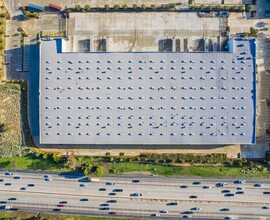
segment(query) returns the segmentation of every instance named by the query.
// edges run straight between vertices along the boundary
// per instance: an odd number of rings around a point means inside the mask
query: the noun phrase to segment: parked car
[[[270,192],[269,191],[265,191],[265,192],[262,193],[264,194],[270,194]]]
[[[11,186],[11,183],[6,183],[3,185],[7,186]]]
[[[151,214],[152,217],[160,217],[160,214],[158,213],[154,213],[156,214]]]
[[[80,184],[79,187],[86,187],[86,184]]]
[[[168,214],[170,212],[166,210],[161,210],[160,213],[164,214]]]

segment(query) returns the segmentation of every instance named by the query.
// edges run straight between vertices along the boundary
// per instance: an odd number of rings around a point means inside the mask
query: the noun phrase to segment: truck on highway
[[[99,178],[95,177],[89,177],[89,181],[92,182],[99,182],[101,180]]]

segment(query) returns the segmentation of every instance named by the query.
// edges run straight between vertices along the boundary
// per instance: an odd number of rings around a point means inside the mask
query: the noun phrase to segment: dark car
[[[105,185],[115,185],[115,183],[111,182],[106,182]]]
[[[230,190],[222,190],[221,193],[230,193]]]
[[[20,190],[24,191],[28,188],[25,187],[21,187]]]
[[[15,176],[12,178],[17,180],[22,178],[19,176]]]
[[[189,187],[185,185],[181,185],[180,188],[187,188]]]
[[[3,182],[5,180],[1,179],[0,178],[0,182]]]
[[[262,187],[264,185],[260,184],[255,184],[252,186],[257,187]]]
[[[64,206],[64,204],[58,204],[57,207],[59,207],[63,208]]]
[[[191,199],[194,199],[198,197],[196,195],[192,195],[188,197]]]
[[[101,207],[108,206],[110,205],[106,203],[103,204],[100,204]]]
[[[36,185],[32,184],[29,184],[26,186],[30,187],[34,187]]]
[[[116,196],[116,193],[114,192],[110,193],[107,195],[112,196]]]
[[[218,211],[230,211],[230,209],[228,208],[222,208]]]
[[[238,191],[234,194],[244,194],[244,191]]]
[[[110,212],[107,214],[114,215],[118,213],[115,212]]]
[[[204,189],[210,189],[212,187],[210,186],[206,186],[208,185],[201,187]]]
[[[132,197],[139,197],[143,195],[140,193],[133,193],[129,195]]]
[[[269,191],[265,191],[265,192],[262,193],[264,194],[270,194],[270,192]]]
[[[99,191],[106,191],[106,188],[99,188]]]
[[[247,181],[243,180],[238,180],[234,181],[234,184],[243,184]]]
[[[11,183],[6,183],[3,185],[7,186],[11,186]]]
[[[113,189],[113,192],[123,192],[123,189]]]
[[[110,208],[108,207],[103,207],[99,208],[99,210],[110,210]]]
[[[53,211],[57,212],[62,210],[58,208],[54,208]]]
[[[185,211],[180,214],[193,214],[193,212],[191,211]]]
[[[192,183],[194,185],[201,185],[201,182],[197,181]]]
[[[136,179],[131,181],[133,182],[131,183],[139,183],[141,181]]]
[[[269,206],[263,206],[262,209],[269,209]]]
[[[217,182],[216,187],[223,187],[229,184],[225,183],[218,183]]]
[[[6,172],[5,175],[8,176],[12,176],[14,174],[11,172]]]
[[[82,198],[84,199],[80,199],[80,201],[90,201],[86,198]]]
[[[67,204],[67,201],[60,201],[59,204]]]
[[[110,203],[117,203],[117,200],[108,200],[105,202]]]
[[[13,201],[18,200],[16,198],[12,197],[13,198],[8,198],[9,201]]]
[[[168,206],[178,205],[177,202],[172,202],[170,203],[165,204]]]
[[[232,193],[228,193],[223,195],[226,197],[233,197],[235,195]]]
[[[7,204],[7,202],[5,201],[0,201],[0,204]]]

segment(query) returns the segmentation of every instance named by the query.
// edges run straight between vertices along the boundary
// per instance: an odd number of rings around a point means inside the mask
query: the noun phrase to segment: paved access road
[[[137,217],[144,217],[164,219],[178,219],[182,217],[189,217],[195,219],[223,219],[227,217],[231,217],[231,219],[270,219],[270,194],[264,194],[264,192],[270,192],[270,179],[247,179],[245,183],[239,184],[234,183],[235,179],[205,179],[183,178],[132,176],[125,176],[103,177],[99,178],[99,182],[87,182],[87,178],[77,175],[13,172],[6,175],[4,171],[0,171],[0,209],[11,208],[12,210],[37,211],[52,213],[71,213],[83,215],[89,215]],[[50,181],[45,181],[44,175],[49,175]],[[225,185],[220,187],[216,185],[218,183],[225,183]],[[261,187],[254,187],[254,184],[261,184]],[[240,187],[243,189],[236,189]]]

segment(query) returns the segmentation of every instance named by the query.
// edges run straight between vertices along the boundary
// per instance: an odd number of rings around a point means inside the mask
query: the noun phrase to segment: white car
[[[9,210],[12,209],[12,206],[5,206],[5,210]]]

